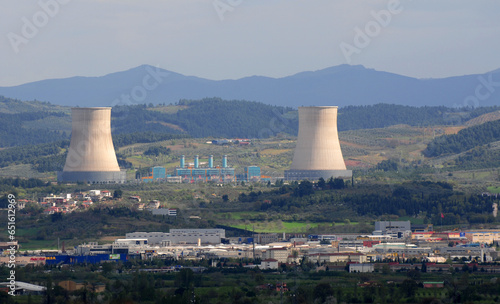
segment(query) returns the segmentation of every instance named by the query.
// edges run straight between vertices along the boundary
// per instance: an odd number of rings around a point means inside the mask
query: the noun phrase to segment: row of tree
[[[313,184],[308,181],[303,181],[297,184],[285,185],[271,191],[243,193],[237,198],[241,202],[253,202],[252,208],[256,211],[274,211],[283,215],[290,214],[300,214],[300,219],[321,222],[342,221],[346,218],[377,218],[388,215],[403,216],[422,216],[434,224],[442,224],[490,223],[495,221],[492,204],[498,199],[492,197],[462,193],[454,190],[452,186],[445,182],[416,181],[403,183],[398,185],[381,185],[377,184],[363,185],[358,185],[354,188],[345,188],[345,184],[337,179],[331,179],[327,182],[323,181]]]

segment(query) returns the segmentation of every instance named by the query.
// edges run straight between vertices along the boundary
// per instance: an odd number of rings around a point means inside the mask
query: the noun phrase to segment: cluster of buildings
[[[245,139],[237,138],[235,139],[215,139],[207,142],[207,144],[220,145],[227,145],[234,144],[242,146],[247,146],[251,144],[251,140],[249,139]]]
[[[211,182],[220,183],[226,183],[243,181],[248,182],[266,182],[271,180],[270,176],[265,176],[261,175],[261,169],[257,166],[249,166],[244,168],[244,174],[235,174],[235,168],[228,166],[227,155],[223,155],[221,166],[215,165],[213,155],[210,155],[207,162],[200,162],[199,155],[196,155],[193,163],[186,163],[185,156],[182,154],[180,161],[180,166],[175,169],[174,175],[167,175],[166,168],[158,166],[149,169],[148,175],[140,178],[142,182],[165,181],[163,182],[180,183]]]
[[[107,190],[91,190],[87,192],[64,193],[66,194],[58,196],[52,194],[48,196],[39,198],[38,202],[44,209],[44,213],[48,215],[56,213],[70,213],[76,210],[84,210],[92,206],[94,202],[104,201],[108,199],[112,199],[113,194]]]
[[[76,211],[86,210],[95,203],[102,202],[113,199],[113,192],[106,190],[90,190],[86,192],[65,193],[58,195],[52,194],[38,199],[38,204],[44,208],[44,214],[49,215],[57,213],[70,213]],[[155,215],[177,216],[177,208],[168,208],[162,205],[160,201],[156,200],[152,200],[148,202],[143,202],[140,196],[129,196],[128,200],[134,203],[133,207],[138,210],[146,210]],[[24,208],[25,203],[23,200],[22,204],[18,204],[17,208],[20,209]]]
[[[172,229],[168,232],[141,232],[127,233],[125,238],[117,239],[111,244],[88,243],[78,246],[70,252],[19,256],[18,264],[56,264],[97,263],[105,261],[125,261],[129,259],[149,259],[153,258],[179,260],[226,259],[260,259],[260,264],[246,266],[267,269],[277,269],[282,264],[293,265],[305,260],[321,267],[328,267],[332,270],[343,270],[348,265],[351,271],[372,271],[378,263],[392,261],[390,266],[392,270],[414,269],[413,263],[429,262],[429,271],[449,270],[450,261],[480,264],[485,271],[500,272],[500,265],[490,263],[500,260],[500,252],[492,245],[500,243],[500,230],[479,230],[456,232],[433,232],[431,226],[426,226],[427,232],[414,232],[418,229],[422,230],[421,226],[412,227],[408,222],[377,222],[377,228],[372,235],[351,234],[317,235],[256,234],[251,237],[226,237],[225,229]],[[0,262],[7,263],[7,257],[1,256]]]

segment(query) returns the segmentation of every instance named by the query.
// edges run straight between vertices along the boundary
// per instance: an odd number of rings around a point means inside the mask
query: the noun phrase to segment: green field
[[[262,212],[232,212],[228,214],[230,214],[230,218],[234,220],[241,220],[256,219],[261,214],[265,214]]]
[[[500,187],[490,186],[491,187],[487,187],[487,190],[491,193],[495,194],[500,193]]]
[[[315,228],[320,224],[317,223],[293,222],[283,222],[279,221],[275,222],[262,222],[247,224],[243,224],[229,225],[234,228],[250,230],[255,229],[255,232],[262,233],[296,233],[305,232],[311,228]]]
[[[23,251],[28,250],[53,249],[58,249],[57,246],[57,240],[31,240],[28,242],[20,242],[20,250]],[[60,241],[60,246],[62,246],[62,241]]]
[[[400,217],[399,216],[398,221],[409,221],[413,224],[421,225],[424,224],[424,219],[422,218],[417,218],[406,216],[402,217]]]

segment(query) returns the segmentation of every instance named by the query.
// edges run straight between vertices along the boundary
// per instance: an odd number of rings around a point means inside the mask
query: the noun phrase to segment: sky
[[[400,0],[187,0],[0,0],[0,86],[11,86],[39,80],[77,76],[98,76],[130,69],[145,63],[179,73],[216,80],[233,79],[256,75],[272,77],[282,77],[305,71],[312,71],[342,64],[361,64],[368,68],[419,78],[435,78],[484,73],[500,68],[500,1],[468,0]]]

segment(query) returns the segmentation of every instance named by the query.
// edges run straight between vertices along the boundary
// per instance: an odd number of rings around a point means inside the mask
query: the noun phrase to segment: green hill
[[[297,134],[298,130],[297,112],[291,108],[266,105],[261,103],[236,100],[223,100],[219,98],[208,98],[200,100],[182,100],[175,106],[154,106],[138,105],[114,108],[112,126],[115,134],[147,131],[177,133],[184,133],[196,138],[207,137],[248,138],[267,138],[282,132],[290,134]]]
[[[438,137],[428,144],[427,148],[423,152],[424,155],[428,157],[434,157],[449,154],[456,154],[487,144],[500,140],[500,120],[496,120],[464,129],[458,132],[457,134],[445,135]]]

